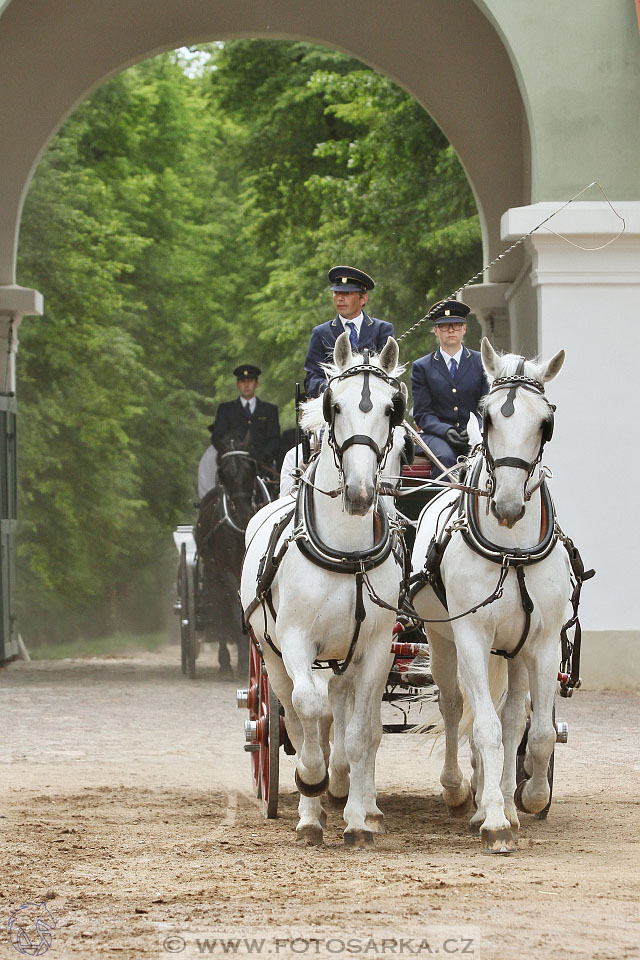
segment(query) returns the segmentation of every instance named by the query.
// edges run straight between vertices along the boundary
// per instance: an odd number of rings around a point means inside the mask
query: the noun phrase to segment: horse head
[[[393,429],[402,422],[406,406],[406,388],[395,379],[403,371],[398,366],[399,349],[396,341],[390,336],[379,356],[353,354],[347,332],[337,338],[334,350],[334,364],[327,369],[331,379],[322,399],[324,420],[329,424],[329,441],[340,469],[343,474],[344,508],[350,515],[365,516],[374,507],[380,473],[393,440]]]
[[[249,452],[250,434],[248,429],[246,435],[239,439],[236,435],[223,438],[218,445],[218,460],[219,484],[232,509],[234,519],[239,525],[244,527],[257,508],[253,502],[255,497],[257,478],[257,463]],[[264,495],[260,493],[260,506],[264,500]]]
[[[526,361],[521,357],[511,354],[501,356],[495,352],[487,339],[483,338],[481,346],[482,361],[491,387],[483,402],[483,453],[490,478],[491,496],[491,511],[501,525],[510,528],[524,515],[528,481],[541,458],[545,443],[552,438],[554,408],[544,396],[544,384],[557,376],[564,362],[565,353],[562,349],[547,362]]]

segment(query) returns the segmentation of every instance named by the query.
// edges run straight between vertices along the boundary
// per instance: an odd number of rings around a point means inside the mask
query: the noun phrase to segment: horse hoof
[[[518,810],[524,813],[528,813],[528,812],[523,803],[522,798],[523,791],[527,783],[527,779],[525,778],[518,783],[514,792],[514,801],[516,806]]]
[[[345,845],[358,849],[366,849],[374,846],[374,836],[372,830],[360,829],[345,830],[344,835],[344,839]]]
[[[295,772],[295,781],[297,788],[301,794],[307,797],[316,797],[321,795],[326,791],[329,780],[329,774],[327,772],[322,780],[317,784],[306,784],[300,777],[297,770]]]
[[[327,800],[329,805],[334,808],[339,810],[343,810],[346,804],[348,798],[348,794],[344,796],[335,796],[329,789],[327,792]]]
[[[383,834],[387,832],[384,823],[384,815],[381,813],[377,814],[367,815],[365,819],[367,826],[376,834]]]
[[[537,819],[545,819],[548,812],[547,805],[549,802],[548,798],[542,807],[539,806],[532,809],[525,805],[523,793],[529,781],[529,777],[518,783],[514,792],[514,801],[517,808],[522,812],[535,815]]]
[[[448,814],[453,818],[457,819],[466,817],[474,805],[472,799],[472,795],[470,794],[460,805],[454,806],[445,803]]]
[[[308,846],[319,846],[323,844],[323,831],[320,826],[313,824],[306,824],[296,829],[296,842],[303,843]]]
[[[498,830],[480,829],[483,852],[489,854],[510,854],[517,851],[517,840],[510,828],[503,828]]]

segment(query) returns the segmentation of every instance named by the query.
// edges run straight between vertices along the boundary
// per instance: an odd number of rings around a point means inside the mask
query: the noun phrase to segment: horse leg
[[[470,757],[472,769],[471,788],[476,806],[476,810],[470,820],[470,828],[472,832],[477,833],[485,819],[485,810],[481,803],[481,799],[483,788],[483,779],[482,762],[481,757],[472,736],[470,738]]]
[[[548,780],[548,765],[556,740],[556,732],[553,722],[553,709],[557,672],[557,653],[555,640],[544,645],[538,655],[529,658],[528,667],[532,703],[531,722],[528,737],[528,751],[532,764],[532,775],[518,792],[518,799],[525,812],[537,813],[545,807],[549,799],[550,791]]]
[[[299,791],[306,796],[315,797],[324,793],[328,785],[328,773],[322,741],[321,724],[326,696],[319,687],[314,678],[312,667],[315,655],[305,636],[297,631],[291,630],[281,634],[282,652],[285,669],[292,681],[291,703],[302,727],[302,742],[298,751],[295,779]]]
[[[333,719],[333,741],[330,757],[330,775],[328,793],[330,802],[343,809],[349,792],[349,764],[345,747],[345,737],[348,703],[352,690],[351,682],[343,676],[334,675],[329,679],[328,692]]]
[[[503,746],[504,752],[501,788],[504,799],[505,811],[513,830],[516,835],[520,825],[514,798],[516,786],[516,754],[526,726],[526,714],[525,705],[528,689],[529,678],[525,663],[521,657],[508,661],[508,693],[501,713]]]
[[[500,786],[500,766],[499,757],[502,738],[501,724],[491,697],[488,672],[489,649],[482,647],[472,627],[459,621],[455,628],[456,645],[461,677],[474,715],[473,738],[482,763],[482,791],[477,805],[483,809],[485,816],[480,826],[480,831],[483,848],[490,853],[514,852],[517,848],[509,820],[505,815],[503,795]]]
[[[220,669],[220,674],[227,675],[231,674],[231,663],[229,651],[223,634],[219,634],[218,647],[218,661]]]
[[[439,690],[439,705],[445,726],[445,758],[440,780],[443,790],[443,798],[450,812],[455,816],[461,816],[467,812],[471,798],[470,784],[464,777],[458,763],[458,731],[463,709],[463,699],[457,677],[457,655],[455,646],[451,641],[435,635],[429,635],[431,658],[431,671],[435,682]]]
[[[344,811],[345,828],[344,837],[346,844],[362,847],[373,843],[374,826],[380,832],[383,816],[377,805],[375,785],[375,760],[382,734],[381,709],[382,694],[391,659],[388,650],[390,630],[377,650],[372,644],[368,645],[366,653],[357,665],[353,665],[354,689],[353,710],[345,731],[345,747],[349,762],[350,782],[348,798]]]
[[[300,720],[293,707],[292,700],[292,684],[281,660],[266,646],[265,658],[270,682],[284,709],[287,734],[299,757],[303,741],[303,729]],[[296,829],[296,840],[309,845],[320,845],[323,841],[323,832],[326,825],[326,814],[322,807],[321,796],[308,797],[301,793],[298,806],[299,819]]]

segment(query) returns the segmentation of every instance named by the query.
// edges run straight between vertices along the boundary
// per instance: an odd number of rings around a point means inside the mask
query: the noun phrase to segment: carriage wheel
[[[281,725],[284,721],[280,714],[280,703],[269,682],[266,670],[263,665],[260,681],[260,714],[258,726],[258,739],[260,748],[258,753],[261,791],[266,818],[272,819],[277,817],[279,779],[279,751],[281,739]]]
[[[527,718],[525,731],[522,739],[517,751],[516,762],[516,787],[531,777],[525,768],[525,759],[528,740],[528,736],[531,720]],[[543,820],[547,818],[552,801],[553,787],[555,746],[549,760],[547,776],[550,791],[548,803],[542,810],[535,814],[535,818],[539,820]],[[552,717],[555,726],[555,705],[554,705]]]

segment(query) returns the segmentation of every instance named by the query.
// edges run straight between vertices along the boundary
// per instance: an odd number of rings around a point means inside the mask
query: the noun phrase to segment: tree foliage
[[[265,372],[260,392],[280,405],[285,425],[291,422],[293,385],[301,377],[310,328],[332,314],[325,273],[333,263],[356,263],[377,278],[370,312],[393,321],[399,334],[424,313],[433,299],[450,293],[479,267],[479,226],[472,195],[458,159],[437,126],[406,93],[359,62],[305,43],[239,41],[205,48],[204,66],[194,72],[179,54],[165,54],[114,77],[80,106],[54,139],[37,170],[25,206],[20,244],[19,281],[44,292],[45,316],[23,323],[19,356],[21,521],[19,559],[22,630],[42,638],[84,631],[105,632],[124,618],[127,626],[156,626],[170,604],[160,571],[172,562],[171,529],[192,516],[197,462],[217,403],[236,394],[230,371],[242,359],[259,364]],[[409,360],[430,348],[426,330],[407,342]]]

